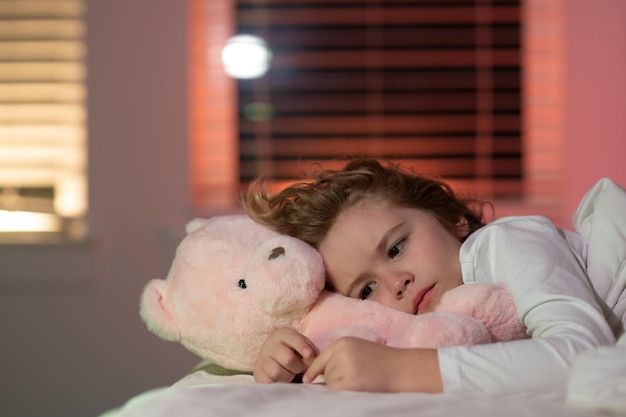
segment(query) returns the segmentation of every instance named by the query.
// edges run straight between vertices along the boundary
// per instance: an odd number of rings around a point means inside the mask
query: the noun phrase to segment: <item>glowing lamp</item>
[[[271,57],[271,53],[265,41],[259,37],[251,35],[236,35],[228,40],[222,51],[222,58],[224,69],[228,75],[235,78],[246,79],[258,78],[264,75],[269,68]]]

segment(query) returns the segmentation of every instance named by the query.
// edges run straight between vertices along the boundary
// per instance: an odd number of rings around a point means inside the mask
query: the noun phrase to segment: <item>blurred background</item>
[[[106,0],[0,0],[0,335],[2,416],[96,416],[151,388],[171,385],[200,360],[176,344],[162,341],[147,331],[138,314],[139,294],[150,278],[164,278],[188,219],[238,211],[237,196],[256,175],[269,175],[277,188],[293,180],[315,161],[338,167],[349,154],[400,160],[422,171],[447,178],[459,192],[471,192],[494,201],[497,216],[512,214],[544,214],[566,228],[580,198],[602,176],[626,186],[626,118],[626,48],[624,41],[626,2],[619,0],[444,0],[440,1],[290,0]],[[225,71],[222,53],[234,34],[258,35],[272,52],[267,73],[237,79]]]

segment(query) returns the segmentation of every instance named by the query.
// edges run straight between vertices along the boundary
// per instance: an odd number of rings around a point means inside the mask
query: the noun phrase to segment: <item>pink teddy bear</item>
[[[486,284],[466,284],[448,292],[442,299],[437,312],[416,316],[392,309],[373,301],[353,299],[325,290],[325,270],[321,256],[315,249],[300,240],[279,234],[243,215],[223,215],[204,220],[198,219],[189,223],[186,236],[180,244],[167,278],[150,280],[141,297],[140,314],[150,330],[163,339],[179,342],[192,352],[225,368],[248,371],[253,369],[260,348],[267,336],[280,327],[292,327],[311,339],[320,350],[339,337],[351,335],[397,347],[438,347],[451,345],[488,343],[528,337],[524,327],[519,321],[513,300],[504,288]]]

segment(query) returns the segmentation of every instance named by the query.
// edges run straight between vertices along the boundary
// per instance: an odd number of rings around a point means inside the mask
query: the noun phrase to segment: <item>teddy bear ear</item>
[[[188,222],[185,229],[186,233],[189,234],[201,228],[207,223],[208,219],[200,218],[195,218]]]
[[[157,279],[152,279],[146,286],[142,294],[140,304],[140,315],[150,331],[163,339],[176,342],[180,340],[180,330],[171,313],[167,308],[164,297],[165,293],[165,280]]]

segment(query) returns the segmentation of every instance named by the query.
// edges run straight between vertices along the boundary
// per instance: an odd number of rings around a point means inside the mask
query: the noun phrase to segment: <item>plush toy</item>
[[[150,330],[163,339],[179,342],[192,352],[223,367],[243,371],[251,371],[262,343],[276,328],[288,326],[294,328],[312,340],[320,350],[337,338],[350,335],[398,347],[437,347],[451,345],[485,343],[527,337],[524,327],[520,324],[511,296],[502,288],[485,284],[466,284],[447,292],[442,299],[437,312],[415,315],[400,312],[373,301],[353,299],[325,290],[325,269],[319,252],[299,239],[279,234],[243,215],[223,215],[204,220],[200,218],[189,223],[186,236],[179,245],[167,279],[154,279],[148,283],[141,297],[140,314]]]

